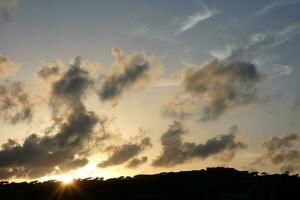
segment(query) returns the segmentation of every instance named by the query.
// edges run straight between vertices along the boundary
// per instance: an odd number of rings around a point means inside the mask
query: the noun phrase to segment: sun
[[[72,183],[74,179],[75,178],[71,175],[63,175],[61,176],[57,179],[63,183],[63,184],[67,185],[72,184]]]

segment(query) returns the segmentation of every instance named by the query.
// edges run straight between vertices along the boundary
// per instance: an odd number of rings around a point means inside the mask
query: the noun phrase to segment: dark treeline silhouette
[[[247,199],[256,200],[300,199],[300,177],[297,175],[290,175],[287,173],[270,175],[263,173],[243,171],[239,171],[232,168],[208,168],[205,170],[200,170],[180,172],[171,172],[152,175],[137,175],[133,177],[122,177],[105,180],[102,178],[91,178],[74,180],[72,184],[65,185],[58,181],[54,181],[38,182],[38,181],[18,183],[0,182],[0,199],[7,200],[69,200],[92,199],[137,199],[158,199],[191,199],[224,200]]]

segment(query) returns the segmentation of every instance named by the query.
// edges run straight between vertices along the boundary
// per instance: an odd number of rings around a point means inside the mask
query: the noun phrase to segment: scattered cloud
[[[180,25],[177,31],[176,30],[176,35],[179,35],[191,29],[201,22],[209,18],[214,16],[220,12],[215,8],[211,8],[206,5],[203,2],[202,4],[201,11],[187,17]]]
[[[206,61],[197,68],[193,66],[182,70],[177,76],[180,79],[183,90],[180,94],[176,96],[163,106],[162,111],[163,116],[181,120],[187,117],[195,116],[197,110],[201,110],[201,120],[204,121],[217,119],[227,111],[234,108],[248,105],[254,103],[258,100],[257,93],[257,86],[260,81],[264,79],[264,75],[256,69],[265,65],[271,67],[266,74],[268,79],[272,79],[292,74],[293,68],[288,65],[280,64],[273,62],[277,57],[265,59],[255,55],[260,50],[279,45],[300,34],[300,23],[295,23],[289,25],[278,31],[252,34],[248,40],[232,45],[227,45],[224,51],[220,51],[214,50],[210,52],[214,58]]]
[[[156,78],[157,78],[160,73],[161,66],[157,60],[154,56],[148,55],[143,52],[141,53],[135,52],[131,54],[127,54],[120,49],[113,49],[112,53],[115,59],[113,66],[111,70],[108,75],[104,77],[104,80],[98,93],[99,97],[102,101],[114,100],[122,95],[123,92],[137,87],[141,87],[148,84]]]
[[[139,142],[141,143],[132,143],[124,144],[120,146],[112,146],[107,150],[112,153],[111,154],[108,158],[107,160],[103,161],[98,164],[98,167],[106,167],[123,164],[124,163],[138,155],[144,150],[148,147],[152,146],[150,139],[151,138],[146,137]],[[142,161],[138,162],[137,160],[131,160],[129,164],[131,166],[141,164]]]
[[[212,59],[205,62],[198,68],[187,68],[181,71],[178,76],[179,76],[183,90],[183,94],[186,94],[182,100],[176,97],[164,106],[163,113],[165,116],[176,117],[192,115],[194,108],[201,108],[201,120],[204,121],[213,120],[218,118],[228,110],[234,108],[248,105],[257,101],[257,85],[262,78],[264,76],[258,72],[255,65],[247,62],[237,61],[232,61]],[[176,109],[174,109],[174,104],[180,106]],[[199,103],[203,104],[201,107]]]
[[[203,144],[199,144],[188,142],[183,142],[182,136],[188,133],[188,130],[185,129],[180,122],[175,121],[169,128],[161,137],[161,143],[163,147],[162,153],[153,161],[152,165],[158,167],[169,167],[184,163],[190,160],[195,159],[205,159],[212,156],[218,156],[223,161],[228,161],[233,158],[237,150],[247,147],[242,142],[236,141],[235,135],[238,131],[237,126],[231,127],[228,134],[222,135],[212,138],[208,140]]]
[[[297,134],[293,133],[289,133],[278,137],[275,136],[264,142],[262,146],[263,150],[263,151],[262,155],[255,160],[252,164],[253,165],[263,165],[267,163],[280,167],[280,171],[296,171],[300,170],[300,153],[299,151],[295,149],[291,149],[298,141],[299,143],[299,137]]]
[[[183,76],[182,83],[185,91],[195,96],[199,96],[204,98],[207,104],[204,108],[203,120],[208,120],[215,119],[222,115],[226,110],[234,107],[246,105],[255,101],[256,95],[256,85],[261,78],[261,75],[257,71],[256,66],[250,63],[242,62],[223,63],[216,60],[206,63],[199,69],[194,70],[190,69],[183,72]]]
[[[66,72],[62,73],[55,81],[51,82],[50,99],[49,97],[50,104],[55,111],[56,109],[63,118],[57,119],[57,116],[53,116],[53,124],[50,129],[41,135],[33,134],[25,138],[24,143],[18,143],[17,141],[10,139],[3,145],[0,151],[0,174],[2,179],[13,178],[35,178],[52,174],[65,172],[83,166],[89,162],[86,157],[91,147],[90,142],[94,137],[95,129],[97,124],[104,125],[100,118],[94,112],[86,110],[83,100],[86,92],[92,82],[88,71],[84,70],[81,61],[80,57],[77,57]],[[12,84],[8,90],[3,89],[0,91],[11,99],[7,98],[1,100],[6,104],[15,106],[21,103],[21,108],[26,107],[28,99],[27,95],[23,91],[22,84],[18,82]],[[40,73],[41,77],[46,79],[53,75],[53,71],[48,69],[57,65],[50,65],[45,68],[47,72]],[[67,110],[61,110],[60,106],[67,106]],[[28,116],[19,114],[22,119]],[[12,96],[16,99],[11,103],[6,103],[12,101]],[[59,76],[55,69],[55,76]]]

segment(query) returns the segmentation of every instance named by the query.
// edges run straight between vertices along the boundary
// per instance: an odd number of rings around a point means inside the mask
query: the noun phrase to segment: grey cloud
[[[0,78],[5,78],[11,75],[12,75],[18,70],[19,66],[8,58],[0,54]]]
[[[281,171],[293,171],[300,170],[300,153],[297,149],[292,149],[295,144],[299,141],[299,137],[298,135],[293,133],[288,133],[290,134],[286,134],[279,137],[273,137],[263,143],[262,148],[263,146],[263,151],[262,155],[255,160],[252,164],[253,165],[260,165],[268,163],[273,165],[278,166]]]
[[[103,161],[98,164],[98,167],[106,167],[123,164],[124,163],[138,155],[146,148],[152,146],[151,143],[150,138],[145,137],[140,143],[132,143],[124,144],[120,146],[111,146],[113,147],[109,148],[109,152],[111,152],[111,154],[108,158],[107,160]]]
[[[102,101],[106,101],[115,99],[122,95],[123,92],[131,89],[138,86],[144,85],[154,79],[157,75],[159,65],[156,60],[153,56],[146,55],[145,53],[137,53],[127,54],[119,49],[113,49],[112,53],[115,58],[114,65],[113,63],[113,68],[108,76],[105,77],[102,85],[98,93],[99,97]]]
[[[300,137],[296,134],[292,133],[291,134],[287,134],[282,136],[283,137],[273,137],[269,140],[263,143],[263,148],[267,150],[268,155],[272,155],[278,150],[285,148],[291,147],[295,140],[296,140]]]
[[[84,157],[80,157],[80,153],[85,147],[85,143],[89,137],[90,138],[94,128],[97,123],[97,118],[94,113],[86,111],[84,107],[77,107],[69,116],[66,122],[60,123],[58,132],[54,135],[39,136],[35,134],[28,136],[22,144],[17,143],[16,141],[10,140],[2,146],[0,153],[0,174],[3,173],[3,177],[6,173],[8,178],[15,177],[34,178],[54,172],[56,167],[58,167],[62,170],[67,170],[84,165],[88,162]],[[8,174],[5,172],[11,172]]]
[[[145,156],[143,157],[139,159],[140,158],[135,158],[130,161],[127,165],[128,168],[136,168],[141,165],[147,162],[148,158]]]
[[[33,114],[34,98],[26,91],[24,83],[20,82],[7,82],[5,83],[0,85],[0,116],[3,121],[13,124],[20,122],[30,122]]]
[[[181,85],[183,89],[180,93],[163,106],[162,111],[163,116],[181,120],[199,115],[201,121],[207,121],[217,119],[229,110],[255,103],[258,101],[257,90],[258,83],[266,77],[257,70],[257,66],[251,62],[247,61],[252,52],[264,47],[281,43],[298,32],[298,25],[294,24],[281,31],[274,33],[253,35],[247,42],[234,46],[221,55],[215,55],[216,58],[204,61],[198,68],[192,67],[186,68],[174,77],[179,77]],[[285,74],[280,72],[272,75],[281,76]],[[181,96],[179,99],[177,96]]]
[[[241,62],[221,61],[214,59],[203,63],[199,69],[189,68],[181,72],[181,80],[182,86],[185,92],[191,95],[193,99],[197,99],[205,104],[203,110],[201,119],[204,121],[216,119],[226,112],[228,110],[235,107],[247,105],[256,101],[257,83],[261,80],[262,76],[257,70],[255,65],[247,62]]]
[[[190,160],[195,159],[203,159],[207,158],[211,156],[219,156],[223,161],[227,161],[233,158],[237,150],[241,149],[246,147],[246,145],[240,142],[236,141],[235,136],[236,132],[238,131],[236,126],[233,126],[230,130],[228,134],[219,136],[208,140],[203,144],[199,144],[187,142],[183,142],[182,136],[189,132],[184,128],[180,122],[174,122],[169,128],[161,137],[161,143],[163,147],[162,153],[153,161],[152,165],[159,167],[164,166],[169,167],[184,163]]]
[[[50,104],[55,112],[59,112],[58,111],[61,105],[67,106],[68,107],[72,107],[81,106],[83,98],[86,94],[87,90],[93,83],[93,82],[89,75],[89,72],[81,67],[81,58],[77,56],[74,63],[70,66],[69,70],[64,73],[58,80],[52,83],[51,90]]]

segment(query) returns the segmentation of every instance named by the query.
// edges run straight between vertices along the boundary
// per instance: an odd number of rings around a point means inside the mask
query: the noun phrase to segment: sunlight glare
[[[71,184],[73,182],[74,178],[73,176],[69,175],[65,175],[61,176],[60,178],[57,178],[61,181],[62,181],[63,184]]]

